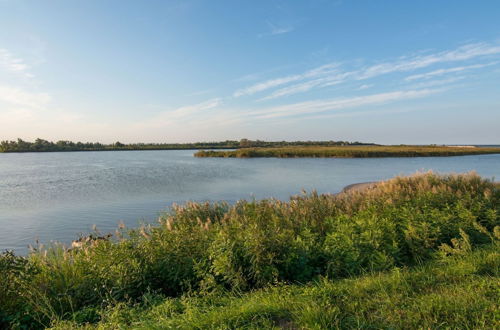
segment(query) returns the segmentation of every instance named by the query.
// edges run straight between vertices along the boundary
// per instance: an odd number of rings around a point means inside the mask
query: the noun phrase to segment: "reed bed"
[[[433,146],[330,146],[326,147],[320,146],[298,146],[294,147],[260,148],[245,148],[229,151],[200,150],[193,155],[196,157],[214,157],[237,158],[269,157],[280,158],[298,158],[302,157],[325,158],[365,158],[388,157],[426,157],[449,156],[458,156],[488,154],[496,154],[500,153],[500,148],[451,147]]]
[[[158,224],[134,229],[118,228],[113,238],[84,240],[87,244],[73,249],[60,245],[35,248],[26,258],[5,252],[0,258],[0,321],[4,326],[38,328],[53,326],[77,326],[99,322],[106,329],[106,315],[125,315],[124,323],[130,325],[133,320],[125,316],[135,310],[162,303],[166,310],[161,317],[169,319],[178,309],[190,316],[206,311],[214,312],[232,295],[244,295],[240,303],[253,299],[245,293],[260,290],[263,300],[277,296],[277,287],[297,285],[288,289],[292,297],[303,285],[325,279],[333,284],[342,279],[385,271],[397,272],[435,260],[446,260],[455,256],[467,256],[483,245],[497,249],[500,236],[500,191],[494,183],[473,173],[458,175],[440,175],[430,172],[407,177],[399,177],[378,184],[372,189],[335,195],[306,194],[293,197],[287,202],[272,199],[237,202],[234,206],[223,203],[190,203],[174,206],[172,212],[161,217]],[[297,311],[274,314],[249,305],[247,312],[268,325],[286,325]],[[477,311],[492,313],[499,308],[471,286],[466,285],[460,289],[482,301]],[[445,308],[448,293],[437,290],[432,292],[435,308]],[[311,298],[310,323],[317,316],[321,326],[321,305],[313,306],[317,301]],[[498,272],[489,273],[486,266],[481,266],[492,280],[480,279],[485,286],[498,282]],[[354,301],[370,298],[370,290],[352,291]],[[498,270],[498,253],[481,261]],[[415,284],[425,292],[428,282],[415,274]],[[332,313],[344,307],[333,300],[327,303]],[[408,317],[419,317],[416,310],[409,314],[401,314],[398,323]],[[366,326],[377,327],[378,323],[367,314]],[[192,309],[181,307],[186,299],[198,305]],[[438,322],[448,322],[447,316],[433,314]],[[338,289],[339,296],[349,300],[349,292]],[[481,324],[485,318],[467,320],[472,324]],[[186,328],[197,328],[194,323]]]

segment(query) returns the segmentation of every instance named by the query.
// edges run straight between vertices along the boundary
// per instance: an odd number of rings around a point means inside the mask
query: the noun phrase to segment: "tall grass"
[[[225,151],[201,150],[193,154],[197,157],[234,157],[241,158],[264,157],[292,158],[303,157],[312,157],[325,158],[330,157],[351,158],[390,157],[422,157],[445,156],[456,156],[500,153],[500,148],[479,148],[457,147],[423,146],[329,146],[325,147],[321,146],[298,146],[296,147],[256,148],[245,148],[232,151]]]
[[[379,184],[373,189],[336,195],[319,195],[315,193],[292,197],[288,203],[279,200],[241,201],[231,206],[225,203],[188,203],[182,206],[174,206],[172,212],[161,217],[159,224],[130,230],[118,229],[113,240],[96,240],[79,249],[68,249],[59,245],[34,250],[28,257],[18,257],[7,253],[0,257],[0,318],[4,325],[38,327],[48,326],[65,319],[80,323],[97,321],[102,317],[97,311],[124,303],[129,304],[142,301],[149,296],[178,297],[185,295],[215,296],[224,292],[245,292],[282,284],[305,283],[324,277],[334,280],[370,272],[417,265],[440,254],[458,254],[468,252],[478,245],[491,244],[500,237],[500,190],[491,182],[473,174],[439,176],[433,172],[407,177],[398,177]]]
[[[132,305],[120,304],[100,310],[101,320],[95,327],[101,329],[253,329],[274,328],[297,329],[493,329],[499,326],[500,277],[500,256],[497,245],[489,245],[474,251],[441,258],[428,264],[411,268],[394,268],[385,272],[377,272],[342,280],[332,280],[324,278],[307,285],[278,285],[244,294],[226,293],[219,295],[193,296],[180,298],[168,298],[146,295],[140,304]],[[77,321],[62,321],[54,328],[67,330],[79,327]],[[94,328],[88,324],[85,328]]]

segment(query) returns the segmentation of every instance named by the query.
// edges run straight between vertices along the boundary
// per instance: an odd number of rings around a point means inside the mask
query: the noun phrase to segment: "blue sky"
[[[409,143],[500,143],[500,1],[352,1],[342,0],[278,1],[205,1],[197,0],[175,1],[42,1],[0,0],[0,139],[37,138],[111,142],[173,142],[206,141],[245,138],[271,140],[355,140],[390,144]]]

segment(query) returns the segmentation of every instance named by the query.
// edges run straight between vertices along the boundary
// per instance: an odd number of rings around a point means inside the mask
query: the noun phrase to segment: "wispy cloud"
[[[490,63],[484,64],[480,64],[465,66],[456,67],[444,69],[440,69],[425,73],[408,76],[408,77],[404,79],[408,81],[414,80],[421,79],[426,79],[441,75],[469,70],[477,69],[482,68],[493,65],[498,64],[498,62],[492,62]]]
[[[433,54],[400,59],[396,61],[383,63],[371,66],[360,73],[357,79],[366,79],[389,73],[398,72],[405,72],[427,67],[436,64],[450,62],[463,61],[478,57],[490,55],[500,54],[500,46],[483,43],[476,43],[472,44],[468,44],[451,51],[445,51]]]
[[[222,104],[222,98],[215,98],[197,104],[185,106],[175,109],[176,110],[166,112],[165,114],[170,117],[177,118],[189,116],[198,113],[198,112],[214,108]]]
[[[7,86],[0,86],[0,102],[4,102],[12,105],[19,106],[23,106],[36,109],[42,108],[50,102],[51,98],[48,93],[44,93],[30,92],[23,89]]]
[[[260,110],[249,112],[248,115],[253,116],[259,119],[267,119],[280,117],[313,114],[335,110],[340,110],[362,106],[373,105],[402,100],[425,97],[442,91],[442,89],[425,89],[421,90],[405,90],[361,96],[357,97],[325,100],[319,100],[303,102],[267,108]]]
[[[203,102],[191,105],[183,106],[173,110],[164,111],[157,114],[153,117],[137,123],[137,126],[146,127],[160,127],[184,121],[184,120],[192,118],[195,115],[199,116],[204,114],[205,111],[213,109],[223,104],[222,98],[215,98]]]
[[[233,97],[238,97],[248,95],[252,95],[256,93],[271,89],[280,86],[293,82],[304,80],[304,79],[317,77],[335,72],[336,69],[339,65],[339,63],[330,63],[299,74],[286,76],[268,80],[240,89],[233,93]]]
[[[269,21],[266,21],[267,24],[269,28],[269,32],[259,34],[258,37],[261,38],[267,36],[279,35],[289,33],[293,31],[294,30],[293,26],[289,25],[278,25],[273,23]]]
[[[271,94],[259,100],[267,100],[295,94],[299,93],[306,92],[315,88],[331,86],[339,84],[345,81],[352,73],[346,72],[311,80],[296,84],[282,88],[277,90]]]
[[[326,118],[355,115],[383,113],[388,110],[386,104],[400,102],[405,107],[419,104],[408,100],[425,98],[463,85],[454,83],[467,78],[464,74],[439,78],[447,73],[477,69],[499,62],[491,62],[498,58],[492,55],[500,55],[500,46],[483,43],[477,43],[459,47],[453,50],[401,57],[373,64],[360,65],[358,61],[350,67],[344,64],[333,62],[294,74],[284,75],[255,83],[235,91],[230,96],[213,98],[202,102],[159,112],[151,117],[136,123],[130,124],[132,130],[142,131],[146,129],[156,132],[164,132],[166,127],[171,132],[189,129],[203,131],[231,127],[237,130],[241,125],[252,124],[258,121],[296,121],[305,118]],[[280,102],[278,106],[267,106],[262,103],[255,103],[251,106],[241,106],[239,97],[247,96],[244,101],[262,101],[275,99],[339,84],[346,84],[355,96],[323,99],[315,99],[301,102],[284,104]],[[391,73],[401,73],[387,85],[384,80],[379,81],[370,79]],[[473,60],[452,68],[448,65],[437,65],[459,61]],[[379,89],[385,88],[385,92],[367,92],[375,83]],[[244,79],[231,82],[243,84]],[[254,79],[256,75],[251,75],[247,79]],[[425,69],[434,71],[420,73]],[[407,78],[409,72],[414,74]]]
[[[445,51],[424,55],[401,57],[395,60],[389,61],[352,70],[342,71],[338,63],[322,66],[315,69],[298,74],[292,75],[266,80],[236,91],[232,96],[237,97],[245,95],[252,95],[257,93],[279,88],[270,94],[259,99],[259,101],[274,99],[295,94],[339,84],[349,81],[357,81],[366,80],[393,73],[404,72],[409,72],[428,67],[433,65],[460,61],[464,61],[482,57],[500,54],[500,46],[486,43],[476,43],[464,45],[453,50]],[[429,73],[421,74],[415,74],[405,79],[408,80],[420,79],[437,75],[453,72],[476,69],[489,65],[497,64],[493,62],[488,64],[478,64],[465,66],[449,69],[439,69]],[[366,88],[371,84],[364,84],[360,89]]]
[[[23,59],[16,57],[7,49],[0,48],[0,68],[1,68],[7,71],[22,74],[23,76],[31,78],[33,75],[27,71],[31,68],[25,62]]]
[[[271,35],[276,35],[288,33],[293,31],[293,27],[279,27],[273,26],[271,31]]]
[[[373,87],[373,84],[364,84],[360,86],[359,85],[358,90],[363,90]]]
[[[402,109],[380,110],[365,111],[367,110],[358,110],[346,112],[332,113],[321,113],[323,114],[309,116],[308,119],[325,119],[330,118],[351,117],[371,115],[394,114],[406,113],[418,110],[412,107],[412,109],[404,108]]]
[[[296,81],[301,79],[301,75],[289,75],[291,76],[282,77],[265,81],[236,91],[233,94],[234,97],[238,97],[248,95],[252,95],[258,92],[264,91],[272,88],[292,82]]]
[[[428,80],[417,84],[412,85],[411,88],[426,88],[438,86],[448,85],[465,79],[467,77],[463,76],[459,76],[457,77],[453,77],[445,79]]]

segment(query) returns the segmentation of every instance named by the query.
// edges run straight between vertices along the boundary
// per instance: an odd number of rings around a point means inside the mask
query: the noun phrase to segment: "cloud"
[[[463,76],[460,76],[458,77],[453,77],[445,79],[441,79],[425,81],[421,83],[412,85],[411,88],[425,88],[439,86],[451,84],[458,81],[463,80],[467,77]]]
[[[364,84],[360,86],[359,85],[358,90],[362,90],[367,89],[373,87],[373,84]]]
[[[435,76],[441,75],[449,73],[461,72],[462,71],[481,68],[493,65],[498,64],[498,62],[494,62],[485,64],[480,64],[465,66],[455,67],[451,68],[434,70],[435,71],[427,72],[422,74],[418,74],[406,77],[405,80],[409,81],[419,79],[426,79],[431,78]]]
[[[334,72],[339,65],[338,63],[330,63],[304,72],[301,74],[291,75],[283,77],[272,79],[252,85],[242,89],[240,89],[233,93],[233,96],[236,97],[250,95],[280,86],[293,82],[300,81],[308,78],[312,78],[328,74]]]
[[[276,35],[288,33],[292,31],[293,31],[293,27],[276,27],[274,26],[271,31],[271,35]]]
[[[462,46],[455,49],[422,56],[423,55],[416,56],[402,57],[393,61],[389,61],[349,71],[340,71],[340,64],[336,63],[328,64],[300,74],[286,76],[261,82],[245,88],[236,91],[233,95],[235,97],[246,95],[250,95],[272,89],[281,88],[264,97],[258,101],[273,99],[339,84],[351,80],[357,81],[365,80],[392,73],[401,72],[407,72],[425,68],[437,64],[458,61],[463,61],[484,56],[500,54],[500,46],[484,43],[475,43]],[[479,68],[484,66],[496,64],[497,62],[486,64],[477,64],[454,69],[457,71]],[[441,69],[428,74],[429,76],[442,74],[454,71],[451,69]],[[406,80],[410,80],[424,78],[426,74],[409,76]],[[362,86],[370,86],[366,84]]]
[[[351,117],[373,115],[396,114],[405,113],[418,110],[416,109],[410,109],[404,108],[402,109],[381,110],[369,111],[356,111],[348,112],[334,113],[330,113],[315,115],[308,117],[308,119],[323,119],[330,118]]]
[[[294,84],[294,85],[283,88],[280,89],[265,97],[260,99],[260,101],[272,99],[285,96],[294,94],[308,91],[314,88],[315,87],[319,86],[324,79],[317,79],[298,84]]]
[[[189,116],[204,110],[212,109],[222,104],[222,98],[215,98],[197,104],[185,106],[176,109],[172,111],[169,111],[165,113],[168,117],[177,118]]]
[[[252,95],[256,93],[282,85],[299,80],[301,79],[301,75],[293,75],[269,80],[241,89],[237,90],[232,96],[237,97],[248,95]]]
[[[184,106],[173,110],[165,111],[159,113],[153,117],[143,121],[139,122],[136,126],[145,127],[160,127],[170,125],[191,118],[195,115],[199,116],[203,115],[203,112],[207,110],[213,109],[223,104],[223,98],[215,98],[203,102],[191,105]]]
[[[237,98],[267,92],[258,101],[268,100],[306,92],[316,89],[351,82],[353,92],[361,94],[374,85],[370,80],[363,84],[359,82],[394,72],[406,72],[422,69],[435,64],[466,60],[484,56],[500,54],[500,47],[483,43],[462,46],[452,50],[423,55],[400,57],[392,61],[386,61],[373,65],[357,66],[349,70],[344,70],[340,63],[332,62],[301,72],[261,81],[235,91],[230,97],[209,99],[203,102],[161,112],[132,126],[138,131],[148,128],[159,132],[167,127],[171,130],[199,129],[203,131],[209,127],[225,127],[242,125],[260,120],[284,119],[293,120],[304,117],[311,118],[347,116],[353,113],[363,114],[365,107],[421,98],[448,90],[454,82],[465,79],[464,76],[438,80],[430,79],[418,84],[410,86],[402,79],[398,83],[405,83],[402,88],[387,92],[343,98],[314,100],[268,107],[259,105],[253,108],[231,107],[220,107],[227,102],[235,102]],[[447,72],[460,71],[482,67],[490,64],[480,64],[464,65],[456,68],[435,70],[405,81],[436,77]],[[253,79],[258,76],[252,75],[247,79]]]
[[[295,94],[308,91],[314,88],[319,88],[336,85],[344,82],[351,73],[347,72],[348,73],[343,73],[307,81],[282,88],[265,97],[260,99],[262,101]]]
[[[478,57],[490,55],[500,54],[500,46],[483,43],[476,43],[462,46],[454,50],[441,52],[424,56],[419,56],[402,59],[398,61],[383,63],[372,66],[361,72],[357,78],[359,80],[366,79],[385,74],[395,72],[405,72],[427,67],[434,64],[459,61],[463,61]]]
[[[279,26],[269,21],[266,22],[269,27],[269,32],[259,34],[258,37],[261,38],[267,36],[279,35],[289,33],[293,31],[294,30],[293,26],[289,25]]]
[[[15,57],[9,50],[0,48],[0,68],[1,68],[7,71],[16,73],[21,74],[26,77],[32,78],[34,76],[28,72],[29,66],[23,61],[25,60]]]
[[[425,89],[421,90],[416,90],[396,91],[349,98],[345,98],[326,100],[317,100],[267,108],[262,110],[254,111],[247,114],[253,116],[259,119],[267,119],[280,117],[301,115],[308,114],[313,114],[335,110],[340,110],[362,106],[381,104],[388,102],[425,97],[426,96],[440,92],[442,89]]]
[[[50,102],[51,98],[47,93],[28,92],[28,91],[18,88],[7,86],[0,86],[0,101],[13,105],[19,106],[23,106],[37,109],[42,108]]]

